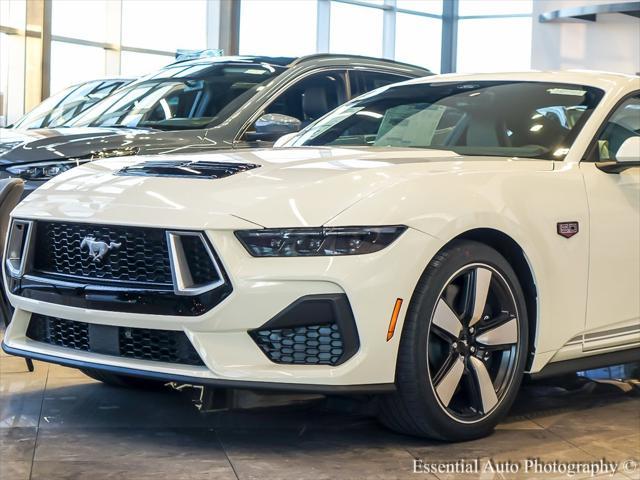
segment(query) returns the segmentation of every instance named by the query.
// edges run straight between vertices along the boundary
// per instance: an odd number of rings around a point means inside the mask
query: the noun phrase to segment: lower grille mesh
[[[203,366],[204,364],[191,343],[183,332],[98,325],[46,316],[38,314],[32,314],[27,333],[27,337],[35,341],[70,349],[137,359],[160,362],[179,364]]]
[[[258,345],[273,362],[287,364],[335,365],[344,353],[342,336],[336,323],[318,325],[300,326],[289,328],[267,329],[252,332],[252,336]]]
[[[29,338],[62,347],[85,351],[90,351],[88,331],[88,324],[83,322],[77,322],[49,317],[49,321],[42,321],[34,314],[28,328],[27,335]]]

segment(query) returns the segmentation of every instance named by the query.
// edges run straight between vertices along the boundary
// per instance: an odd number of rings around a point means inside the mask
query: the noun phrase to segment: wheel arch
[[[471,240],[484,244],[494,249],[504,256],[514,270],[517,276],[524,293],[529,327],[527,370],[531,366],[535,353],[539,309],[538,302],[538,293],[534,273],[524,249],[510,236],[499,230],[491,228],[475,228],[459,234],[447,242],[442,248],[446,247],[454,241]]]

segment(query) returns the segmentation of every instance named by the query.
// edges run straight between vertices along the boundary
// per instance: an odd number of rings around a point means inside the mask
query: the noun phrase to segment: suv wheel
[[[441,250],[427,267],[416,288],[407,313],[399,347],[396,377],[397,392],[382,398],[379,419],[391,429],[404,433],[450,441],[468,440],[488,435],[512,405],[522,380],[528,345],[528,324],[524,296],[515,273],[507,261],[495,250],[479,242],[457,241]]]

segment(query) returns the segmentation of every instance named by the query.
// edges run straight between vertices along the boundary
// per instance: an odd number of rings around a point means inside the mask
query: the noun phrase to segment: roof
[[[259,56],[246,55],[244,56],[229,56],[207,57],[178,61],[168,65],[164,68],[175,65],[197,65],[219,63],[261,63],[283,67],[289,67],[310,62],[338,63],[343,64],[346,62],[363,63],[371,63],[381,65],[391,65],[400,66],[431,73],[427,68],[395,61],[394,60],[356,55],[323,53],[321,54],[315,54],[298,57],[281,57]]]
[[[263,63],[271,65],[286,67],[295,61],[298,57],[283,57],[255,56],[248,55],[246,56],[214,56],[191,59],[181,60],[176,61],[162,68],[179,64],[182,65],[197,65],[219,63]]]
[[[608,90],[617,85],[619,86],[631,83],[640,83],[640,77],[636,75],[629,75],[618,73],[583,70],[566,70],[564,71],[533,71],[511,72],[467,74],[446,74],[411,80],[403,83],[413,84],[454,81],[506,81],[510,80],[564,83],[590,86]]]

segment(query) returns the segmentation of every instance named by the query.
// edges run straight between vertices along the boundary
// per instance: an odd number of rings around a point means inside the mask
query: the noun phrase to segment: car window
[[[351,87],[351,93],[352,97],[355,97],[378,88],[391,84],[410,79],[410,77],[389,73],[368,71],[354,70],[349,72],[350,83]]]
[[[32,128],[39,128],[45,125],[51,111],[54,108],[62,102],[75,90],[82,87],[81,85],[75,85],[49,97],[13,124],[13,128],[27,129]]]
[[[52,128],[60,126],[64,124],[110,94],[129,81],[125,80],[107,80],[109,81],[92,82],[86,86],[88,88],[79,89],[66,99],[51,112],[48,122],[48,127]]]
[[[633,136],[640,136],[640,94],[628,99],[621,104],[610,117],[598,138],[597,142],[596,159],[599,161],[607,161],[616,160],[616,155],[623,142],[627,139]]]
[[[346,91],[343,71],[331,71],[314,74],[304,78],[289,87],[269,104],[264,113],[273,114],[282,114],[296,118],[305,126],[316,120],[346,101]]]
[[[77,126],[148,128],[167,130],[195,129],[218,125],[238,110],[242,104],[254,95],[267,83],[285,70],[281,68],[268,65],[247,63],[237,64],[216,63],[203,66],[192,66],[170,67],[162,74],[154,74],[123,88],[86,111],[75,120],[71,121],[68,125]]]
[[[294,145],[328,145],[420,148],[444,149],[467,155],[506,156],[561,160],[566,155],[578,132],[603,95],[602,90],[586,86],[539,82],[505,81],[441,82],[390,86],[352,101],[302,132],[296,139]]]

